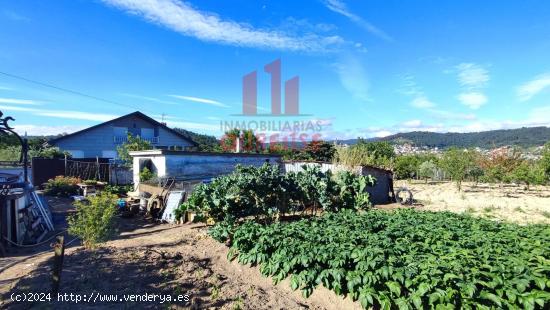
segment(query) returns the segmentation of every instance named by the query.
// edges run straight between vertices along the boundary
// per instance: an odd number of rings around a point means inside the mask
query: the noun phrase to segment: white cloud
[[[37,111],[37,109],[25,107],[13,106],[8,106],[0,105],[0,109],[2,110],[13,111],[21,111],[28,112]]]
[[[131,98],[148,101],[152,102],[159,103],[167,104],[176,105],[177,103],[169,101],[163,100],[157,98],[145,96],[138,95],[125,93],[121,93],[121,95]]]
[[[359,16],[350,11],[345,3],[341,0],[325,0],[324,3],[326,7],[332,11],[342,15],[346,17],[370,33],[374,35],[387,41],[393,41],[393,38],[391,37],[382,30],[376,27],[370,23]]]
[[[409,128],[413,128],[422,126],[422,121],[420,120],[411,120],[402,123],[402,126]]]
[[[93,121],[103,122],[111,120],[120,116],[120,115],[105,114],[99,113],[85,112],[75,111],[53,110],[45,111],[41,111],[34,113],[37,115],[50,117],[71,119],[75,119]]]
[[[458,100],[464,105],[468,106],[472,109],[478,109],[488,101],[487,97],[482,93],[478,92],[471,92],[467,93],[462,93],[458,96]]]
[[[334,64],[334,67],[337,73],[341,83],[346,90],[354,96],[354,97],[363,101],[369,101],[369,82],[368,77],[364,68],[360,61],[356,58],[352,56],[348,56],[343,58],[339,62]]]
[[[167,125],[170,127],[176,127],[185,129],[196,130],[214,131],[219,132],[221,131],[221,127],[218,125],[209,124],[205,123],[201,123],[182,121],[167,121]]]
[[[0,103],[7,104],[11,104],[30,105],[40,105],[41,103],[41,101],[31,100],[24,99],[6,98],[0,98]]]
[[[435,107],[436,105],[426,97],[424,96],[418,96],[412,100],[411,105],[414,107],[422,109],[426,109]]]
[[[474,114],[469,114],[459,113],[441,110],[435,109],[429,109],[429,112],[436,118],[443,120],[476,120],[477,116]]]
[[[545,89],[550,88],[550,73],[546,73],[537,77],[530,81],[525,83],[518,87],[517,92],[518,99],[521,101],[526,101],[530,99]]]
[[[4,106],[0,105],[0,109],[3,110],[13,111],[30,112],[34,115],[59,118],[74,119],[94,121],[104,122],[115,118],[120,116],[117,115],[87,112],[74,111],[64,110],[49,110],[33,108],[14,106]]]
[[[171,97],[183,100],[201,103],[225,108],[229,108],[229,106],[218,101],[214,100],[196,97],[189,96],[175,95],[168,95]]]
[[[204,41],[236,46],[295,51],[324,51],[331,47],[344,43],[343,39],[338,36],[320,36],[313,33],[300,36],[295,36],[277,31],[266,29],[256,29],[250,25],[222,18],[214,13],[199,11],[188,4],[177,0],[102,0],[107,4],[123,10],[128,13],[140,16],[151,22],[156,23],[187,36],[193,37]]]
[[[34,136],[52,135],[56,135],[75,132],[86,128],[86,126],[69,126],[71,125],[63,126],[48,126],[25,124],[18,124],[15,129],[17,133],[22,135],[26,133],[29,135]]]
[[[375,132],[374,135],[376,137],[380,137],[378,138],[385,137],[393,134],[392,133],[391,131],[383,130],[381,131]]]
[[[458,71],[458,78],[459,82],[463,87],[470,88],[483,88],[487,83],[490,79],[488,71],[479,65],[472,63],[462,63],[456,66],[456,68]]]

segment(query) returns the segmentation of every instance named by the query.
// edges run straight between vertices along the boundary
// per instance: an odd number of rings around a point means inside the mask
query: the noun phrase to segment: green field
[[[234,232],[229,256],[244,264],[259,265],[262,274],[273,278],[274,282],[278,282],[290,276],[292,289],[300,289],[307,298],[317,286],[322,285],[338,293],[359,301],[364,308],[372,307],[385,309],[398,308],[404,309],[433,307],[449,309],[460,308],[519,308],[523,309],[546,308],[550,303],[550,227],[546,225],[522,226],[491,221],[445,212],[422,212],[407,210],[392,212],[372,210],[362,213],[347,211],[328,213],[318,218],[300,220],[295,222],[264,225],[249,221],[237,227]]]

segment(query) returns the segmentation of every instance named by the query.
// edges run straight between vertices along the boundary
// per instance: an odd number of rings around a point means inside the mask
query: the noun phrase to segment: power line
[[[0,74],[13,78],[21,80],[43,86],[80,96],[85,97],[99,101],[112,104],[121,106],[132,109],[136,108],[133,106],[124,104],[110,100],[91,95],[61,87],[27,78],[12,74],[0,71]]]

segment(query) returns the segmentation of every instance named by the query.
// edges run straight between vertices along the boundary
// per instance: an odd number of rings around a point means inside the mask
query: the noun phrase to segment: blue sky
[[[220,121],[237,119],[242,110],[242,76],[258,69],[258,101],[262,111],[269,111],[269,78],[263,71],[263,65],[281,58],[283,81],[296,75],[300,76],[300,112],[323,122],[324,138],[347,138],[381,136],[399,132],[416,130],[465,132],[550,124],[550,3],[544,0],[508,1],[407,1],[377,0],[232,1],[124,0],[87,1],[67,0],[48,1],[2,0],[0,4],[0,72],[17,76],[102,99],[96,99],[33,83],[0,73],[0,110],[16,118],[16,130],[34,135],[70,132],[128,113],[139,110],[159,120],[163,118],[168,124],[208,134],[221,135]]]

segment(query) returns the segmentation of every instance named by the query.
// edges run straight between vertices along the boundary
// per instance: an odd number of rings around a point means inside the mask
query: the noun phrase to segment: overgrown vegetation
[[[80,237],[83,243],[86,248],[95,248],[98,244],[107,240],[113,234],[116,209],[117,196],[104,192],[98,195],[88,197],[89,203],[79,202],[75,202],[76,214],[68,218],[69,227],[68,232],[73,235]]]
[[[176,216],[179,220],[185,211],[190,210],[197,212],[200,218],[205,220],[210,218],[217,222],[223,221],[227,219],[234,220],[252,216],[258,221],[272,221],[286,214],[303,214],[308,210],[315,214],[318,210],[329,211],[335,211],[346,208],[359,209],[369,209],[368,194],[365,187],[374,185],[375,179],[369,176],[357,176],[345,171],[334,176],[329,172],[325,173],[320,171],[318,167],[306,166],[302,172],[283,174],[278,167],[265,164],[260,167],[246,166],[237,166],[236,170],[231,174],[214,179],[210,184],[202,184],[196,187],[189,198],[176,212]]]
[[[359,140],[358,144],[346,147],[341,146],[336,148],[335,162],[349,167],[353,167],[362,165],[364,166],[368,165],[382,168],[391,169],[393,168],[393,162],[396,155],[395,154],[392,145],[387,142],[372,142],[368,143],[363,140]]]
[[[61,197],[67,197],[79,194],[79,188],[77,184],[81,183],[81,180],[79,178],[62,176],[57,176],[53,179],[49,179],[44,185],[44,191],[46,195],[56,196]]]
[[[359,214],[348,210],[336,213],[326,213],[322,217],[306,219],[295,222],[264,225],[249,220],[234,230],[229,257],[243,264],[260,265],[260,270],[263,275],[272,277],[275,283],[289,277],[293,289],[300,289],[307,298],[320,283],[340,295],[346,295],[354,300],[358,300],[364,308],[387,309],[400,308],[475,309],[496,308],[523,309],[546,308],[550,302],[550,229],[546,226],[520,226],[495,222],[445,212],[439,213],[404,210],[395,212],[371,211]],[[225,241],[229,234],[219,230],[217,240]]]
[[[142,139],[138,136],[134,136],[129,132],[127,136],[127,141],[121,145],[117,147],[118,158],[123,162],[125,166],[130,167],[132,166],[132,158],[129,154],[129,152],[134,151],[139,151],[152,149],[152,146],[150,142]]]

